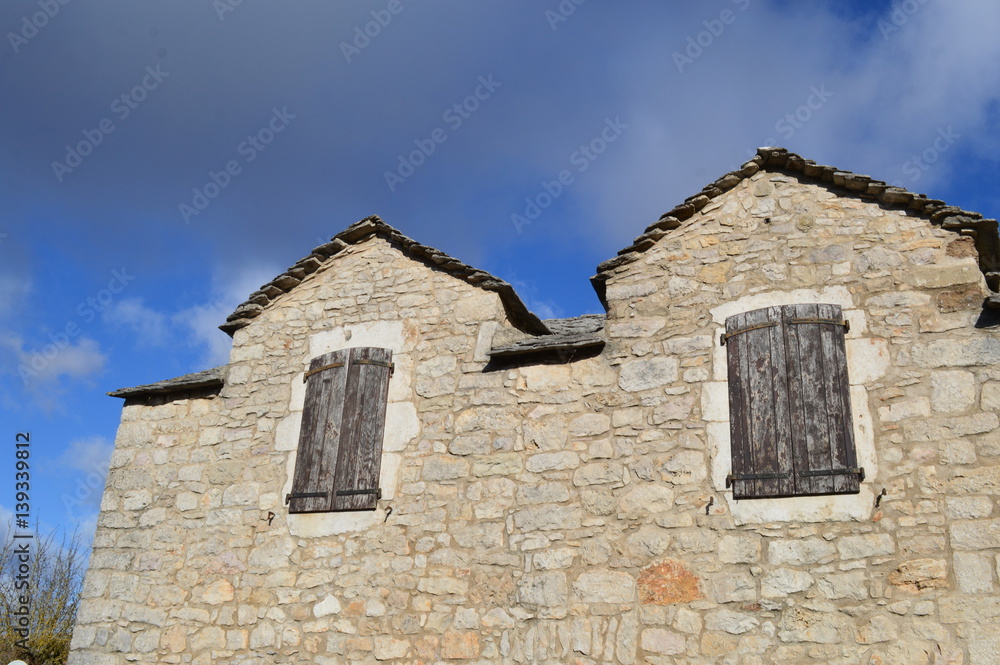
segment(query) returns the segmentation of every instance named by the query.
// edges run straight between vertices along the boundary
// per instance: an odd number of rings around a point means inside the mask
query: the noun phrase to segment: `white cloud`
[[[64,375],[76,379],[83,379],[99,373],[104,369],[107,357],[101,350],[98,342],[89,338],[81,338],[78,342],[59,345],[52,343],[33,351],[21,351],[18,371],[25,383],[52,383]]]
[[[12,309],[14,305],[20,302],[32,289],[32,283],[30,279],[10,274],[0,274],[0,313],[4,313]]]
[[[242,302],[254,291],[275,277],[282,270],[268,266],[249,266],[231,273],[222,273],[216,276],[213,282],[211,295],[206,303],[193,306],[175,314],[172,318],[173,322],[187,328],[192,340],[206,348],[204,363],[214,366],[228,363],[232,342],[231,338],[218,328],[235,309]]]
[[[135,333],[140,342],[155,345],[164,343],[170,334],[167,318],[163,314],[146,306],[141,298],[128,298],[120,301],[106,311],[103,318],[108,323],[127,327]]]
[[[73,440],[57,460],[58,464],[87,474],[96,473],[103,477],[107,472],[110,462],[111,455],[115,446],[105,438],[100,436],[95,436],[84,439]]]

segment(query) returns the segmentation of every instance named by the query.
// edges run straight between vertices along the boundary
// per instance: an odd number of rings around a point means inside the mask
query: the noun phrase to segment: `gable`
[[[970,240],[975,258],[989,288],[984,301],[985,306],[1000,310],[1000,239],[997,232],[997,221],[906,190],[866,176],[818,164],[781,148],[760,148],[757,155],[740,169],[726,174],[663,215],[629,246],[621,250],[617,256],[599,265],[592,283],[607,308],[607,284],[621,274],[630,272],[622,268],[640,259],[662,241],[696,234],[700,226],[737,211],[731,201],[751,184],[759,182],[763,173],[769,174],[769,180],[782,177],[810,189],[814,200],[834,199],[844,209],[893,211],[897,216],[921,221],[925,227],[946,231],[936,236],[949,241],[959,236]],[[755,197],[771,200],[771,207],[756,205],[754,209],[746,208],[744,228],[730,230],[759,231],[762,236],[768,235],[766,225],[774,224],[773,229],[784,223],[795,223],[805,233],[812,232],[812,226],[792,209],[783,209],[778,201],[764,193]],[[814,211],[815,216],[822,218],[821,211]]]
[[[549,334],[548,330],[538,317],[529,311],[508,283],[486,272],[469,266],[438,250],[418,243],[402,234],[374,215],[354,224],[332,238],[330,242],[315,248],[311,254],[298,261],[290,268],[250,295],[227,319],[219,328],[231,335],[248,324],[268,307],[301,284],[317,271],[329,269],[337,259],[350,247],[362,244],[374,237],[383,239],[405,256],[434,270],[461,280],[481,289],[497,293],[512,324],[523,331],[534,334]]]

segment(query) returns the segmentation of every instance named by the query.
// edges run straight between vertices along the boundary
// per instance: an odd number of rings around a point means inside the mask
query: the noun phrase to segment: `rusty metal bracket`
[[[822,318],[791,318],[787,320],[787,324],[806,324],[811,323],[837,325],[838,326],[843,326],[846,332],[850,330],[850,323],[847,319],[842,320]]]
[[[765,328],[777,326],[779,322],[768,322],[766,323],[758,324],[726,333],[722,334],[720,338],[720,345],[725,345],[730,338],[751,331]]]
[[[285,496],[285,504],[289,504],[291,500],[295,499],[312,498],[329,498],[329,492],[308,492],[304,493],[290,493]]]
[[[734,481],[749,480],[761,480],[786,479],[790,477],[790,474],[786,472],[768,472],[770,473],[748,474],[728,474],[726,478],[726,488],[730,487]]]
[[[390,362],[371,359],[359,359],[354,361],[355,364],[360,364],[380,366],[389,368],[391,376],[394,372],[394,363]]]
[[[341,367],[345,366],[345,363],[342,362],[338,363],[333,363],[326,365],[320,367],[306,372],[303,377],[303,382],[307,382],[308,378],[313,375],[333,368]]]
[[[858,468],[828,469],[821,470],[805,471],[798,472],[798,475],[804,477],[828,476],[845,475],[858,475],[860,481],[864,481],[865,477],[865,472],[862,466]]]

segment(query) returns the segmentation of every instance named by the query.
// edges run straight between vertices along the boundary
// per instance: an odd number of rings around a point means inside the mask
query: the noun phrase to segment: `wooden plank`
[[[786,333],[782,307],[773,307],[768,310],[768,319],[779,324],[765,330],[769,338],[772,388],[771,406],[773,413],[773,444],[775,451],[775,471],[788,473],[786,478],[770,481],[771,496],[790,496],[795,494],[793,436],[791,413],[789,402],[789,385],[787,365]]]
[[[822,351],[826,372],[823,378],[826,398],[828,406],[828,427],[830,434],[830,468],[834,470],[852,468],[857,466],[854,446],[845,342],[845,329],[839,326],[827,325],[819,325]],[[859,478],[855,475],[839,474],[831,477],[832,493],[855,493],[859,491]],[[840,306],[827,304],[817,306],[820,317],[842,320],[843,316]]]
[[[742,336],[735,336],[727,342],[728,383],[729,389],[730,419],[730,435],[733,476],[751,473],[749,442],[749,413],[746,403],[747,388],[746,383],[746,345]],[[748,480],[733,480],[732,487],[734,499],[753,498],[753,489]],[[726,332],[730,333],[745,326],[745,317],[741,314],[726,318]]]
[[[337,461],[332,509],[339,511],[376,509],[378,497],[374,491],[379,488],[379,476],[390,370],[388,366],[358,363],[359,360],[371,360],[387,364],[391,362],[391,350],[365,347],[350,349],[347,384],[343,410],[343,433]]]
[[[801,494],[825,494],[833,492],[833,481],[830,476],[806,476],[802,472],[830,469],[831,434],[829,430],[830,414],[829,397],[825,389],[824,375],[829,371],[822,351],[821,324],[795,324],[787,327],[797,340],[798,355],[797,360],[801,387],[800,404],[802,422],[804,426],[802,433],[803,439],[796,448],[796,480],[797,492]],[[817,306],[813,304],[789,306],[788,314],[797,318],[814,318],[819,316]]]
[[[347,378],[347,365],[312,374],[307,381],[305,402],[295,465],[291,494],[324,493],[323,497],[292,498],[289,502],[289,513],[321,512],[329,510],[335,468],[341,437],[343,405]],[[346,362],[349,354],[345,351],[336,351],[314,358],[310,364],[310,371],[327,365]]]

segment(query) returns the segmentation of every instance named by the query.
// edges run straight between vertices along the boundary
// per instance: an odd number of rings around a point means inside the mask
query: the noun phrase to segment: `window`
[[[285,497],[291,513],[367,510],[374,510],[382,492],[378,486],[389,378],[392,372],[391,350],[377,348],[360,347],[331,352],[313,359],[304,377],[307,384],[304,408],[291,493]]]
[[[732,486],[735,499],[858,493],[864,470],[858,468],[854,442],[844,337],[849,327],[839,306],[830,304],[802,304],[771,307],[742,313],[727,318],[721,342],[727,346],[732,460],[732,472],[727,478],[727,486]]]

